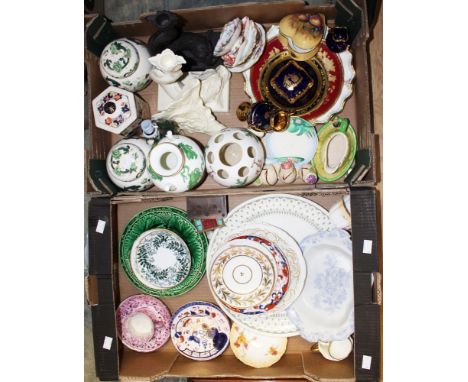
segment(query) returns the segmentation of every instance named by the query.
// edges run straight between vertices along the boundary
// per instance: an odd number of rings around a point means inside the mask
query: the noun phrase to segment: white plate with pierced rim
[[[225,229],[233,227],[238,228],[250,223],[261,223],[273,225],[287,232],[299,243],[306,237],[320,231],[328,231],[336,228],[331,221],[329,217],[328,211],[314,202],[305,198],[294,195],[286,194],[276,194],[272,195],[265,195],[250,199],[231,210],[225,219],[225,227],[215,230],[208,246],[207,259],[207,264],[211,264],[214,247],[218,248],[220,245],[225,243]]]
[[[225,313],[234,321],[240,325],[260,334],[283,337],[298,335],[299,333],[294,323],[292,323],[286,314],[285,309],[292,304],[300,294],[304,285],[306,274],[306,265],[300,248],[296,241],[287,233],[283,230],[272,225],[256,223],[249,224],[237,225],[233,227],[227,226],[217,230],[210,243],[207,255],[211,260],[212,256],[227,242],[233,238],[243,235],[254,235],[268,240],[275,244],[287,260],[289,271],[289,286],[286,292],[276,307],[270,311],[260,314],[250,315],[234,312],[227,307],[214,295],[215,299]]]
[[[300,296],[287,311],[288,316],[299,328],[301,336],[310,342],[325,341],[338,341],[347,339],[354,331],[354,305],[353,282],[352,247],[350,236],[345,230],[337,229],[332,231],[319,233],[308,237],[300,243],[307,263],[308,271],[305,286]]]

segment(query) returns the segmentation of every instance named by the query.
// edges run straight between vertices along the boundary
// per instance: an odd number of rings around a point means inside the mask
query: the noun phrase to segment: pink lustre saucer
[[[166,343],[170,336],[170,329],[171,315],[167,307],[158,299],[144,294],[140,294],[129,297],[122,302],[119,306],[116,313],[117,329],[119,337],[125,346],[133,350],[140,352],[151,352],[157,350]]]

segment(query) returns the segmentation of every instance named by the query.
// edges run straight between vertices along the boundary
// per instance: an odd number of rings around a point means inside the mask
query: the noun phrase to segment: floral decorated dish
[[[233,311],[245,314],[258,314],[267,312],[275,309],[280,302],[287,291],[289,286],[289,267],[286,259],[277,246],[270,241],[261,237],[250,235],[241,235],[232,239],[231,239],[227,245],[243,245],[254,246],[266,252],[274,264],[275,264],[276,276],[273,283],[273,288],[268,293],[266,298],[259,304],[243,309],[237,309],[230,307]]]
[[[133,271],[136,276],[142,283],[151,288],[158,289],[170,288],[179,284],[188,276],[191,265],[191,258],[189,249],[183,240],[175,233],[165,229],[158,228],[146,231],[140,235],[133,244],[130,256],[131,265]]]
[[[119,255],[120,263],[124,272],[132,284],[143,292],[150,295],[158,297],[166,297],[177,296],[186,293],[197,285],[203,276],[205,272],[206,253],[208,242],[204,233],[200,233],[188,218],[186,212],[180,209],[173,207],[153,207],[140,212],[131,219],[126,226],[120,240]],[[168,288],[160,289],[153,288],[146,285],[136,276],[133,270],[131,262],[131,252],[134,242],[147,230],[159,228],[168,230],[178,235],[186,244],[190,251],[191,259],[191,264],[190,271],[187,277],[177,285]]]
[[[245,223],[234,226],[226,226],[216,230],[210,242],[210,248],[208,252],[208,264],[210,265],[214,255],[225,243],[234,238],[245,235],[263,238],[274,244],[281,252],[284,256],[287,262],[289,271],[289,284],[287,289],[281,299],[274,308],[261,314],[246,314],[236,312],[223,305],[216,295],[213,296],[220,305],[221,309],[235,322],[242,326],[261,334],[284,337],[298,335],[297,327],[290,321],[286,314],[285,309],[294,302],[301,292],[306,275],[306,266],[303,258],[301,249],[295,240],[287,233],[283,230],[269,224],[249,223],[248,219]],[[255,212],[251,208],[250,212]]]
[[[349,234],[343,230],[337,229],[327,232],[321,232],[307,237],[301,243],[308,270],[304,289],[299,297],[287,311],[288,316],[296,325],[299,329],[301,336],[310,342],[343,340],[349,337],[354,331],[354,305],[352,251],[352,244]]]
[[[229,337],[230,326],[229,321],[216,305],[207,302],[195,301],[187,304],[181,307],[174,313],[171,324],[171,336],[173,344],[180,353],[186,357],[198,361],[206,361],[217,357],[222,354],[229,344]]]
[[[209,280],[211,289],[224,304],[234,308],[249,308],[261,303],[268,297],[273,288],[276,277],[276,269],[270,258],[263,252],[252,246],[236,244],[224,247],[218,252],[210,269],[210,276]]]
[[[240,36],[242,30],[242,26],[240,18],[235,18],[224,25],[224,26],[217,43],[214,49],[213,56],[222,56],[226,54],[230,51],[234,44]]]
[[[141,294],[128,297],[122,302],[117,309],[116,315],[117,329],[118,335],[124,345],[133,350],[140,352],[151,352],[156,350],[165,344],[170,336],[170,329],[171,315],[167,307],[159,300],[151,296]]]

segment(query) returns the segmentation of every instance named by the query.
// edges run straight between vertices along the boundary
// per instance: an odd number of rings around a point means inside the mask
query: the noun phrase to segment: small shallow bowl
[[[262,368],[269,367],[279,361],[283,355],[285,353],[288,341],[286,337],[273,337],[257,334],[240,327],[235,322],[232,326],[229,338],[230,338],[230,345],[234,354],[240,361],[249,366],[256,368]]]
[[[179,352],[186,357],[198,361],[206,361],[217,357],[222,354],[229,344],[229,337],[230,327],[229,320],[219,308],[215,305],[207,302],[195,301],[187,304],[181,307],[174,313],[171,324],[171,337],[174,345]]]

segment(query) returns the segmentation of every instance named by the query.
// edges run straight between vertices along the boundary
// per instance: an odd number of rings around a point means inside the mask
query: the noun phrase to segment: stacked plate
[[[249,226],[238,235],[230,238],[228,243],[220,248],[214,256],[210,271],[210,285],[213,292],[220,301],[233,312],[244,314],[261,314],[272,310],[277,307],[288,290],[290,279],[290,271],[287,260],[279,248],[270,241],[263,237],[258,235],[258,226]]]
[[[120,247],[120,262],[125,273],[131,282],[140,290],[150,295],[158,297],[167,297],[180,295],[187,292],[197,285],[205,272],[207,241],[205,234],[200,234],[188,218],[185,211],[172,207],[158,207],[145,210],[133,217],[127,225],[121,238]]]
[[[241,19],[236,18],[225,25],[213,53],[216,56],[221,56],[226,67],[232,72],[242,72],[248,69],[257,62],[264,50],[266,42],[266,33],[262,26],[247,17]]]
[[[305,284],[307,273],[306,263],[299,243],[309,235],[322,231],[328,231],[334,228],[325,209],[306,199],[292,195],[275,194],[250,199],[231,210],[225,221],[225,227],[216,230],[209,244],[207,255],[207,265],[209,285],[215,299],[226,314],[237,324],[261,335],[287,337],[300,334],[296,325],[288,316],[286,311],[300,295]],[[244,262],[247,252],[250,259]],[[259,268],[263,277],[259,278]]]

